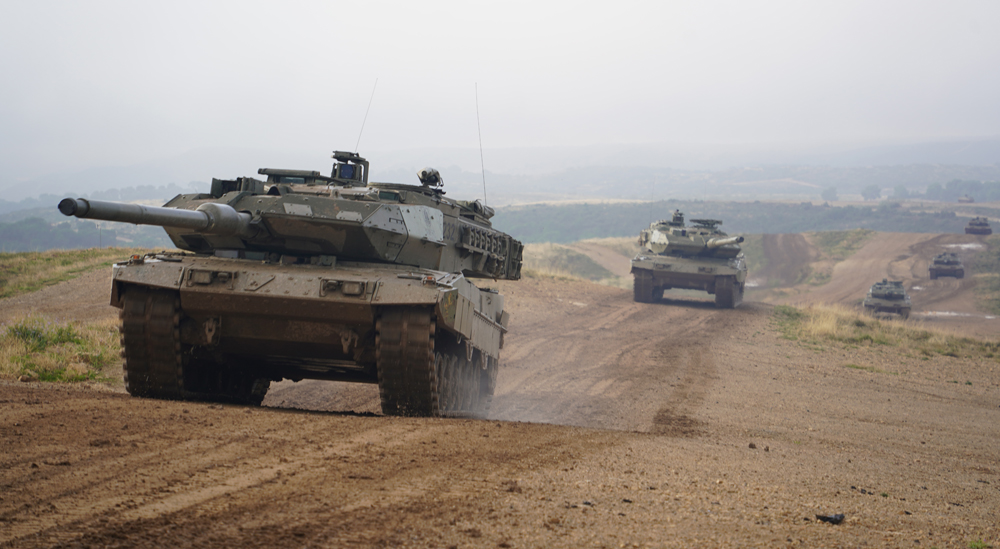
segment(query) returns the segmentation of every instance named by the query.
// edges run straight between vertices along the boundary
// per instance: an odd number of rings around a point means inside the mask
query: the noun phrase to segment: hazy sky
[[[379,81],[360,147],[361,152],[422,147],[477,147],[475,89],[477,82],[483,142],[486,148],[615,143],[712,143],[883,142],[1000,135],[1000,1],[671,2],[396,2],[24,1],[0,0],[0,177],[24,177],[99,165],[123,165],[206,147],[229,146],[292,150],[354,149],[376,77]]]

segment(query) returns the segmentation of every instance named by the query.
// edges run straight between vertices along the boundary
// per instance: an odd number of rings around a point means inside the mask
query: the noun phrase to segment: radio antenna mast
[[[359,135],[354,152],[357,153],[359,152],[359,148],[360,140],[362,136],[364,127],[370,110],[375,91],[377,87],[378,78],[376,78],[375,82],[368,106],[363,121]]]
[[[483,205],[487,205],[486,183],[485,174],[481,133],[481,127],[478,104],[478,83],[475,83],[476,112],[477,116],[477,129],[479,141],[481,160],[481,166],[483,182],[484,196]]]
[[[649,211],[649,222],[652,223],[653,219],[653,206],[655,193],[656,175],[654,174],[652,178],[650,190]]]

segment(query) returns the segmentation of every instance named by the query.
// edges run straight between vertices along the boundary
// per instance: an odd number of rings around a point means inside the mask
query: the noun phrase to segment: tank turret
[[[125,383],[129,394],[143,397],[211,400],[260,404],[272,380],[304,378],[378,383],[383,412],[391,415],[482,416],[487,413],[498,376],[499,353],[509,321],[503,298],[496,290],[477,287],[470,279],[520,279],[522,244],[491,225],[492,209],[478,201],[457,201],[445,196],[442,174],[429,167],[417,172],[420,185],[368,182],[369,162],[356,153],[338,151],[329,177],[317,171],[264,168],[257,173],[267,178],[213,179],[209,193],[177,195],[161,208],[68,197],[59,203],[59,211],[68,216],[162,226],[180,252],[139,255],[113,266],[111,300],[121,311]]]
[[[717,228],[722,222],[718,220],[699,219],[691,221],[696,224],[691,227],[684,227],[683,214],[676,212],[671,220],[663,220],[652,223],[649,229],[641,231],[639,243],[641,248],[658,255],[668,255],[684,257],[704,256],[725,257],[736,257],[741,251],[738,244],[744,241],[742,236],[729,237]]]
[[[640,233],[639,244],[641,251],[632,262],[632,272],[635,277],[635,301],[646,302],[654,301],[661,298],[665,289],[678,288],[703,290],[715,295],[717,306],[727,308],[738,306],[742,299],[747,271],[740,245],[745,239],[741,236],[730,237],[718,228],[722,221],[713,219],[695,219],[692,226],[685,226],[683,213],[675,211],[669,220],[656,221]]]
[[[139,205],[66,198],[58,206],[65,216],[163,226],[177,248],[197,253],[222,253],[260,260],[271,254],[305,262],[316,256],[335,257],[339,260],[385,262],[450,272],[461,272],[466,276],[517,280],[520,276],[521,243],[490,226],[493,210],[477,202],[457,201],[444,197],[443,181],[437,170],[426,168],[418,172],[422,185],[376,183],[366,184],[368,162],[354,153],[334,152],[338,161],[330,177],[321,176],[318,171],[262,169],[257,172],[268,176],[267,182],[249,178],[213,181],[211,194],[179,195],[160,208]]]

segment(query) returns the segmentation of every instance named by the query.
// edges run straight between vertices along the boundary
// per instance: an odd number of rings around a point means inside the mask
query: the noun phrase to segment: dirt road
[[[759,271],[748,273],[748,284],[749,288],[758,287],[791,287],[803,281],[810,271],[811,263],[817,259],[818,251],[812,247],[802,234],[769,234],[764,236],[762,244],[765,257],[765,267]]]
[[[386,418],[378,415],[374,386],[310,382],[277,384],[260,408],[134,399],[120,393],[70,386],[0,383],[0,547],[95,546],[397,547],[858,546],[967,547],[971,540],[1000,545],[1000,362],[996,359],[901,356],[891,348],[834,346],[821,349],[782,338],[767,304],[751,303],[732,312],[695,300],[636,305],[628,291],[582,282],[530,278],[502,285],[513,319],[490,421]],[[59,286],[54,294],[100,295],[100,276]],[[921,268],[898,258],[921,240],[888,254],[891,269]],[[819,522],[815,515],[846,514],[840,526]]]

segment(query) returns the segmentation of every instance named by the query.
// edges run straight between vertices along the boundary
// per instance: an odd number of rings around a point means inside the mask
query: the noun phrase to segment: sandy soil
[[[375,386],[311,382],[277,384],[260,408],[146,400],[81,387],[0,383],[0,546],[391,547],[856,546],[966,547],[976,539],[1000,546],[1000,360],[903,356],[893,349],[805,346],[779,336],[768,303],[750,302],[735,311],[715,310],[707,299],[675,300],[646,305],[633,303],[628,291],[581,282],[531,279],[501,285],[513,317],[490,421],[386,418],[378,415]],[[866,273],[919,274],[925,253],[952,242],[903,236],[858,259]],[[956,310],[971,299],[967,282],[942,279],[940,289],[918,291],[924,307]],[[113,313],[96,277],[56,285],[55,296],[93,295],[94,303],[69,302]],[[845,514],[839,526],[818,521],[816,515]],[[869,286],[836,273],[830,284]],[[71,305],[61,310],[67,319],[77,314]],[[850,292],[828,290],[849,300]]]

